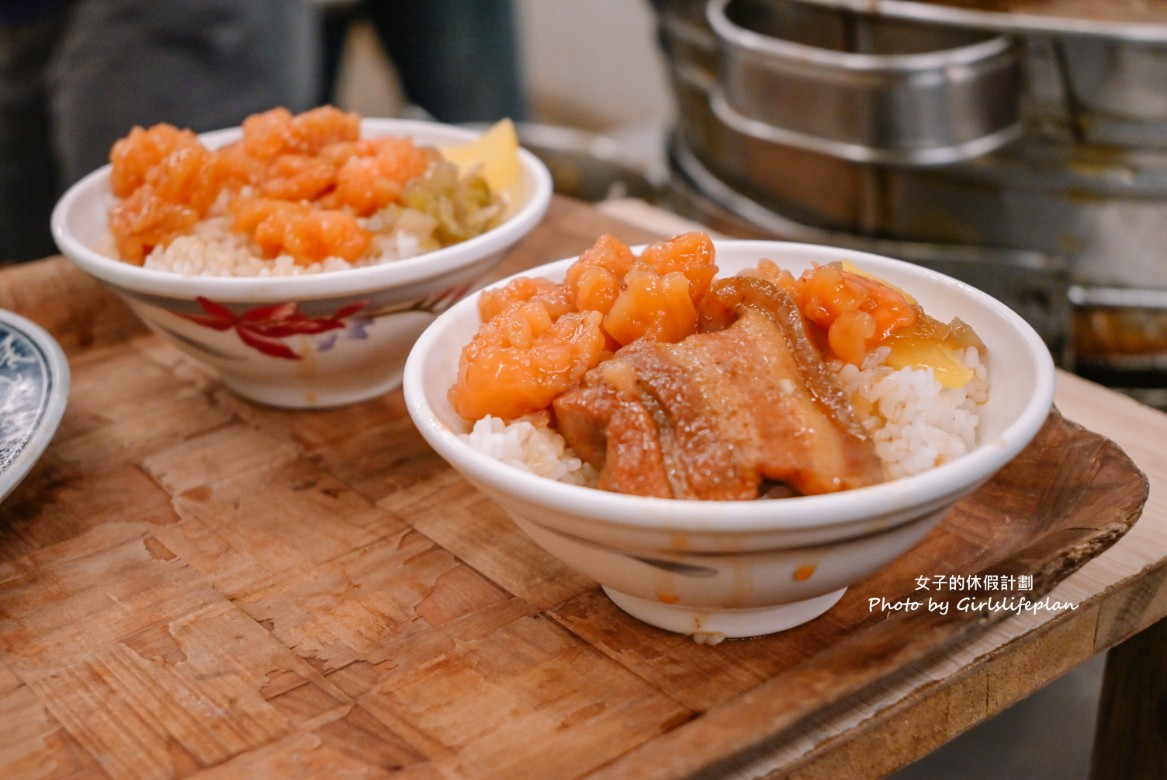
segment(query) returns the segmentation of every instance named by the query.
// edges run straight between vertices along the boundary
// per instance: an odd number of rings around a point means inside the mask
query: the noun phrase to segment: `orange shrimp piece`
[[[201,216],[207,212],[218,197],[221,190],[223,178],[215,154],[198,144],[191,146],[185,146],[172,152],[148,172],[145,185],[151,187],[160,199],[172,203],[188,205]]]
[[[237,231],[251,234],[265,256],[273,258],[286,250],[286,237],[293,224],[309,212],[309,207],[305,204],[293,203],[275,199],[253,198],[237,198],[229,204],[229,210],[234,218],[233,228]]]
[[[282,107],[251,115],[244,120],[242,145],[248,155],[264,160],[270,160],[282,154],[298,154],[315,155],[326,146],[333,143],[358,140],[360,131],[360,115],[341,111],[331,106],[323,106],[297,115]]]
[[[648,246],[624,276],[619,291],[603,319],[604,328],[618,344],[624,345],[641,338],[674,343],[698,331],[698,307],[717,271],[712,240],[704,233],[692,232]]]
[[[266,166],[263,177],[258,183],[258,189],[263,196],[293,201],[306,200],[315,200],[334,187],[337,173],[335,165],[327,159],[300,154],[281,154]]]
[[[338,257],[352,263],[365,254],[372,242],[373,234],[361,226],[350,213],[328,209],[312,209],[285,233],[285,245],[297,262],[302,265],[320,261],[330,257]]]
[[[692,231],[667,240],[657,242],[646,247],[638,262],[660,276],[676,272],[684,274],[691,286],[691,295],[695,305],[699,303],[707,292],[717,271],[714,261],[714,248],[712,240],[705,232]]]
[[[133,128],[127,136],[117,141],[111,149],[111,186],[115,197],[126,197],[143,184],[152,169],[173,152],[181,148],[199,145],[198,137],[191,131],[178,129],[170,124],[155,124],[147,130],[137,126]]]
[[[326,147],[336,143],[357,141],[360,136],[360,116],[352,112],[346,112],[329,105],[325,105],[304,112],[294,117],[292,124],[293,132],[302,154],[317,155]]]
[[[418,147],[408,138],[381,137],[368,140],[358,152],[367,150],[372,153],[351,155],[338,169],[335,197],[339,203],[351,207],[358,215],[367,216],[392,203],[400,202],[406,184],[424,174],[430,165],[430,156],[426,151]]]
[[[553,320],[557,319],[564,314],[576,310],[569,287],[565,284],[558,284],[543,278],[520,277],[513,280],[501,288],[488,288],[480,294],[478,305],[480,317],[484,322],[496,316],[513,304],[520,302],[533,301],[543,306]]]
[[[154,247],[167,244],[176,237],[192,230],[218,197],[223,182],[213,154],[197,143],[193,145],[180,144],[166,156],[151,166],[145,175],[145,180],[110,210],[108,224],[121,256],[129,262],[141,264]]]
[[[202,216],[188,205],[164,200],[149,186],[141,186],[128,197],[118,202],[110,209],[108,223],[120,255],[124,260],[140,266],[148,254],[157,246],[166,244],[175,237],[190,231]]]
[[[625,243],[607,233],[599,237],[595,243],[581,254],[578,260],[571,264],[566,273],[565,281],[573,295],[578,310],[592,310],[607,314],[618,296],[625,275],[636,260],[634,253]]]
[[[286,108],[278,107],[268,111],[250,115],[242,123],[243,136],[240,144],[242,149],[248,156],[261,160],[271,159],[280,154],[289,152],[293,149],[292,113]]]
[[[228,203],[227,210],[233,218],[233,228],[239,232],[253,233],[262,222],[277,211],[293,210],[299,213],[305,213],[309,207],[305,204],[295,204],[268,198],[244,197],[237,197]]]
[[[917,320],[918,310],[902,293],[876,279],[845,270],[838,262],[813,268],[803,273],[795,283],[794,296],[805,316],[826,330],[829,344],[836,355],[848,362],[859,364],[870,350],[886,340],[899,329],[911,326]]]
[[[867,312],[856,309],[841,312],[827,329],[828,344],[836,356],[849,363],[861,365],[870,348],[879,342],[875,337],[877,327],[875,318]]]
[[[299,265],[309,265],[333,256],[355,263],[368,249],[373,237],[371,232],[361,227],[353,216],[345,212],[312,208],[306,204],[263,198],[238,198],[230,204],[229,209],[234,218],[233,229],[251,234],[267,258],[284,253],[291,255]]]
[[[404,189],[403,183],[392,177],[381,175],[378,158],[364,157],[351,157],[339,170],[337,176],[337,186],[330,204],[335,206],[344,205],[351,207],[358,215],[367,216],[392,203],[401,202]]]
[[[362,141],[339,141],[327,145],[321,149],[318,156],[329,161],[338,169],[352,157],[363,156],[370,154],[367,144]]]
[[[216,150],[216,154],[224,185],[233,189],[237,189],[245,185],[255,184],[261,181],[267,168],[267,164],[262,159],[250,155],[242,141],[239,141]]]
[[[662,276],[637,265],[625,276],[622,290],[603,320],[604,329],[622,346],[641,338],[659,342],[674,343],[697,331],[698,312],[693,300],[690,280],[682,272],[671,272]]]
[[[460,355],[457,379],[448,392],[448,397],[456,412],[464,418],[474,420],[489,415],[512,419],[547,408],[556,396],[576,385],[587,371],[597,365],[606,354],[606,339],[600,325],[601,315],[597,312],[569,312],[553,321],[545,308],[537,302],[526,301],[516,303],[485,322]]]

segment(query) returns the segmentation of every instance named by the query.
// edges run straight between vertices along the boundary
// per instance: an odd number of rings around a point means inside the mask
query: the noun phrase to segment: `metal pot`
[[[759,0],[711,0],[707,17],[721,51],[719,83],[710,96],[714,111],[722,121],[744,135],[855,161],[920,164],[942,164],[979,156],[1008,143],[1020,134],[1019,100],[1020,68],[1019,47],[1008,37],[949,27],[917,24],[884,17],[845,13],[793,1]]]
[[[680,108],[669,160],[677,206],[702,219],[716,219],[727,232],[784,236],[869,249],[938,267],[994,293],[1032,320],[1067,366],[1127,377],[1132,384],[1167,386],[1167,348],[1161,340],[1114,337],[1125,332],[1167,333],[1167,32],[1167,3],[1120,0],[1086,6],[1100,17],[1035,15],[1033,9],[1058,5],[1027,0],[998,0],[989,12],[959,0],[657,0],[659,31]],[[788,52],[791,37],[831,52],[822,32],[857,25],[900,23],[932,29],[933,40],[965,41],[966,47],[1006,38],[1001,51],[1017,57],[1016,115],[1021,133],[1007,142],[941,161],[910,153],[930,136],[918,122],[912,131],[910,101],[885,100],[886,110],[899,109],[903,124],[859,121],[873,114],[853,108],[846,122],[826,87],[801,101],[765,100],[765,95],[787,95],[791,79],[826,84],[840,77],[831,60],[817,55],[774,68],[773,51]],[[981,128],[967,137],[993,138],[992,127],[1013,128],[1009,121],[977,125],[959,117],[989,117],[976,92],[962,92],[949,84],[945,95],[962,109],[938,109],[952,141],[962,129]],[[875,96],[934,92],[908,79],[897,83],[881,72]],[[844,79],[857,106],[879,101]],[[723,16],[738,28],[757,27],[739,39],[719,28]],[[805,19],[836,19],[806,28]]]

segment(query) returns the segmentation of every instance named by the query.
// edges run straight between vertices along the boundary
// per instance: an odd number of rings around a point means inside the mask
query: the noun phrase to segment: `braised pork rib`
[[[884,479],[880,462],[834,375],[825,364],[800,309],[782,287],[762,279],[737,277],[715,281],[702,305],[702,331],[674,344],[638,340],[618,350],[613,357],[589,372],[580,386],[562,394],[552,403],[558,429],[578,455],[600,471],[599,487],[617,492],[662,497],[721,500],[754,499],[769,483],[782,483],[798,494],[826,493],[873,484]]]

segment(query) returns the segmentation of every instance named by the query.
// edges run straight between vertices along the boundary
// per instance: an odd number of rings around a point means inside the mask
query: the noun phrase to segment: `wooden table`
[[[783,636],[706,646],[644,626],[616,610],[595,586],[531,545],[497,508],[448,469],[417,436],[398,393],[336,411],[290,412],[261,408],[235,397],[208,371],[140,327],[123,306],[64,260],[55,258],[0,271],[0,307],[22,313],[49,329],[68,352],[73,380],[69,409],[46,456],[0,508],[0,777],[14,777],[487,777],[877,777],[913,760],[1091,657],[1134,637],[1110,657],[1102,740],[1100,776],[1133,777],[1136,765],[1163,773],[1164,738],[1137,708],[1162,706],[1167,602],[1167,416],[1065,373],[1058,377],[1057,407],[1081,428],[1051,419],[1050,430],[1102,453],[1076,514],[1040,560],[1053,597],[1078,608],[947,621],[919,618],[908,636],[891,617],[846,623],[840,616]],[[557,197],[546,220],[514,252],[503,272],[577,253],[605,230],[635,243],[687,226],[633,202],[596,208]],[[993,536],[947,535],[947,544],[991,547]],[[989,496],[1015,491],[1006,478]],[[831,630],[847,641],[822,647]],[[1059,452],[1040,454],[1055,471]]]

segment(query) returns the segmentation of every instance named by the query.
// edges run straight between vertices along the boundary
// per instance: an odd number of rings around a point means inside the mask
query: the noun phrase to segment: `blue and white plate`
[[[0,500],[4,499],[21,481],[44,453],[56,430],[67,404],[70,380],[68,363],[59,345],[43,328],[19,315],[0,309]]]

